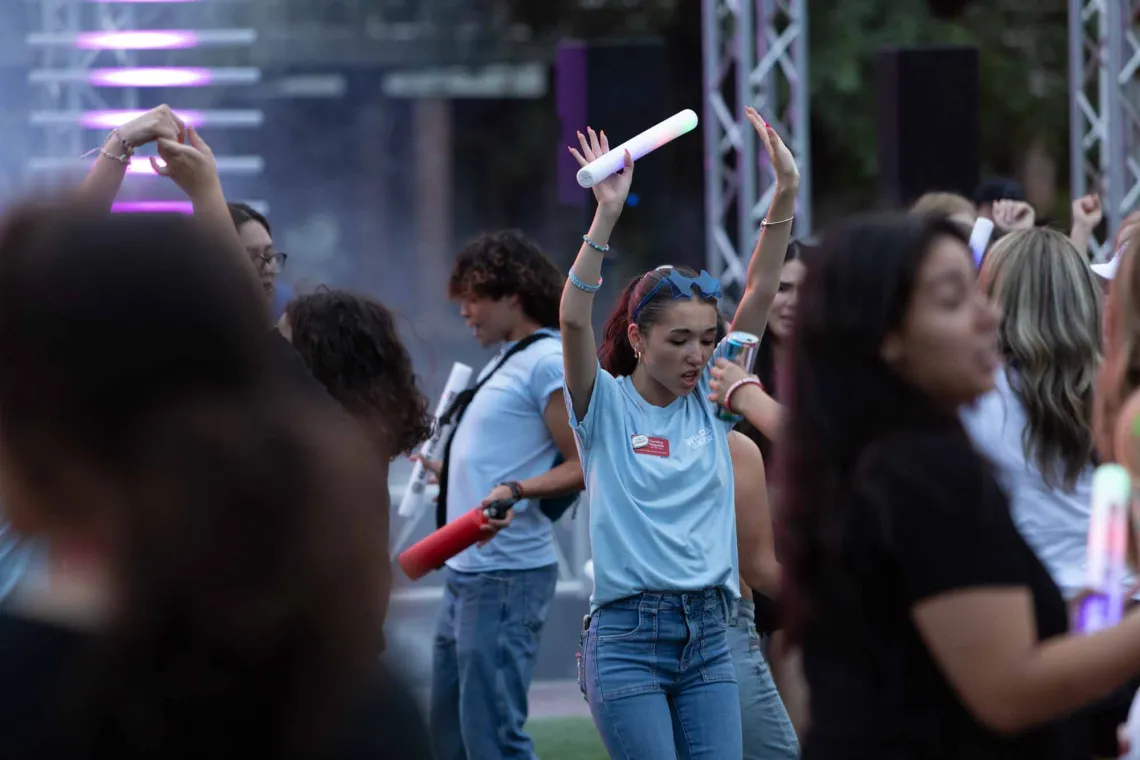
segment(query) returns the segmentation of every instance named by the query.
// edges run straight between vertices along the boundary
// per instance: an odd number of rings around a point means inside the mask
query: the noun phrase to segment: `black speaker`
[[[561,140],[558,157],[558,197],[562,207],[582,211],[581,224],[587,223],[595,208],[591,192],[577,185],[576,176],[579,167],[565,146],[578,146],[576,132],[589,126],[597,130],[604,129],[613,148],[674,114],[669,89],[669,62],[664,41],[654,38],[595,43],[567,42],[558,45],[555,69],[556,104],[561,126]],[[670,184],[672,172],[670,152],[667,148],[639,159],[627,210],[619,226],[615,246],[638,256],[661,255],[661,247],[675,245],[672,235]],[[699,139],[695,134],[686,139]]]
[[[590,126],[596,130],[604,129],[613,148],[672,115],[668,93],[668,69],[665,45],[659,38],[596,43],[568,42],[559,44],[555,74],[557,104],[564,144],[578,146],[576,132]],[[661,184],[667,176],[667,158],[664,154],[647,156],[638,166],[634,192],[644,196],[656,195],[665,189]],[[579,167],[564,149],[559,166],[560,197],[566,205],[576,205],[582,196],[574,178]]]
[[[980,130],[979,105],[979,57],[977,48],[921,46],[883,49],[877,55],[878,154],[880,176],[880,197],[884,204],[895,207],[906,206],[927,191],[956,192],[969,197],[978,183]]]

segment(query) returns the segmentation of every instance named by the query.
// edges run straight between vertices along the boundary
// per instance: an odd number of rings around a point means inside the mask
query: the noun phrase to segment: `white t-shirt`
[[[1083,469],[1071,491],[1047,485],[1035,459],[1026,459],[1023,444],[1023,435],[1028,423],[1025,410],[1011,388],[1009,370],[1003,369],[997,375],[995,389],[981,398],[973,407],[962,411],[961,418],[977,449],[993,463],[999,481],[1010,499],[1013,519],[1022,535],[1045,565],[1066,598],[1071,599],[1084,589],[1087,558],[1087,541],[1094,467],[1091,463]],[[1130,587],[1134,581],[1130,576],[1126,581]]]
[[[527,480],[550,470],[559,452],[543,417],[551,396],[561,390],[564,384],[562,346],[558,331],[545,328],[539,331],[553,336],[535,342],[511,357],[477,392],[458,425],[450,450],[446,514],[449,522],[477,507],[496,485],[506,482]],[[515,515],[510,525],[483,547],[474,546],[448,560],[445,565],[459,572],[480,572],[533,569],[557,563],[551,523],[533,500],[523,500],[514,506]],[[479,381],[491,371],[514,343],[507,343],[479,373]]]

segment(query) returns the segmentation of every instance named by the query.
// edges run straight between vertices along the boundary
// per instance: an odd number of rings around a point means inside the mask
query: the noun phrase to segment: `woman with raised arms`
[[[739,597],[732,470],[727,436],[734,423],[717,418],[716,407],[707,400],[709,366],[716,342],[720,280],[708,274],[668,266],[645,273],[631,291],[626,314],[610,319],[600,352],[591,326],[593,298],[601,283],[601,262],[630,188],[634,166],[627,153],[624,170],[593,187],[599,207],[569,275],[562,297],[560,319],[570,416],[580,449],[591,509],[590,529],[596,579],[590,614],[582,635],[582,686],[609,754],[616,760],[644,760],[670,757],[739,760],[742,754],[739,700],[726,632],[732,606]],[[790,151],[753,109],[747,115],[763,142],[777,174],[778,185],[760,241],[749,265],[745,290],[731,329],[762,335],[789,239],[799,175]],[[582,166],[610,150],[606,136],[589,129],[572,153]]]

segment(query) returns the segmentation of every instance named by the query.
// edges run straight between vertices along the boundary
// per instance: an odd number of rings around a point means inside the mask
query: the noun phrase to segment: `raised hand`
[[[192,126],[186,129],[186,144],[173,139],[162,137],[157,140],[158,152],[165,165],[160,165],[154,157],[149,160],[156,173],[170,178],[193,200],[197,200],[206,194],[221,188],[213,152]]]
[[[163,104],[135,118],[119,127],[118,132],[126,143],[132,147],[137,147],[162,138],[184,143],[186,126],[182,120],[172,111],[168,105]]]
[[[631,186],[634,166],[631,156],[626,150],[624,164],[625,168],[593,186],[593,191],[599,207],[618,212],[624,207]],[[588,137],[581,132],[577,133],[581,151],[569,146],[569,150],[581,167],[609,152],[610,147],[604,131],[599,134],[588,126],[587,131]]]
[[[1072,221],[1074,227],[1079,227],[1089,230],[1095,229],[1103,219],[1102,205],[1099,196],[1095,194],[1091,194],[1073,201],[1072,206]]]
[[[746,117],[759,136],[766,150],[777,177],[778,186],[782,189],[789,190],[794,190],[798,188],[800,175],[793,154],[775,131],[753,107],[745,107]]]
[[[1006,200],[994,201],[992,212],[994,224],[1004,232],[1032,229],[1035,223],[1035,210],[1030,204],[1024,201]]]

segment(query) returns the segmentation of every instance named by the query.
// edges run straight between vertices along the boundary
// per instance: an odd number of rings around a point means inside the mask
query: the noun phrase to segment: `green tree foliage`
[[[889,46],[929,44],[975,45],[980,49],[981,83],[982,173],[1016,172],[1027,146],[1040,139],[1064,172],[1067,168],[1068,110],[1066,1],[1062,0],[973,0],[956,19],[936,19],[924,0],[811,0],[809,26],[813,132],[813,171],[817,198],[837,195],[847,198],[846,208],[870,202],[877,173],[875,63],[877,50]],[[701,0],[510,0],[506,3],[517,20],[531,26],[539,35],[592,39],[676,32],[677,18],[684,12],[687,27],[694,21],[693,9]]]
[[[1067,154],[1067,55],[1066,8],[1063,0],[975,0],[957,20],[938,20],[931,15],[925,3],[914,0],[864,0],[844,2],[833,1],[824,12],[813,2],[810,30],[812,105],[816,134],[825,150],[816,152],[816,176],[825,183],[818,189],[848,192],[866,187],[876,176],[875,53],[885,46],[929,44],[975,45],[980,49],[982,153],[982,173],[1015,171],[1024,149],[1036,139],[1043,139],[1050,154],[1059,158]]]

